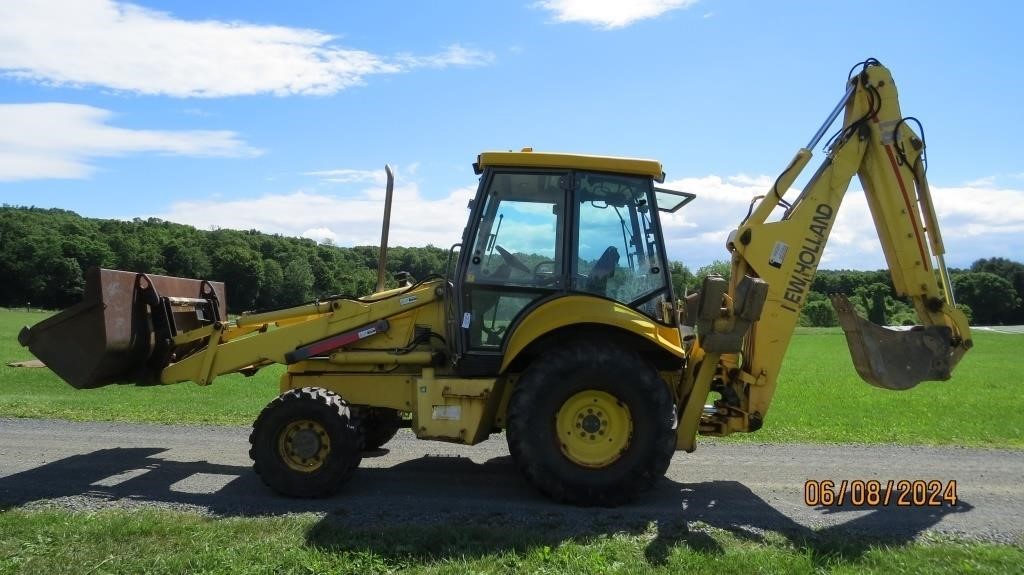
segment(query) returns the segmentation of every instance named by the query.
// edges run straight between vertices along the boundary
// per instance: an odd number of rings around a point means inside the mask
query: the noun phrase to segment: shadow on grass
[[[725,550],[708,527],[724,530],[740,540],[769,543],[781,539],[822,565],[836,559],[855,560],[875,545],[899,546],[936,525],[946,514],[970,512],[971,504],[926,508],[884,507],[866,509],[845,507],[818,510],[814,519],[831,524],[823,529],[810,529],[735,480],[687,484],[664,479],[654,490],[629,505],[613,509],[572,507],[555,504],[538,495],[522,478],[508,456],[479,463],[465,457],[427,456],[386,467],[362,467],[336,497],[316,500],[288,499],[273,495],[247,466],[223,465],[200,461],[177,461],[161,458],[161,448],[114,448],[72,456],[0,478],[0,509],[47,501],[77,509],[163,505],[175,509],[189,509],[224,516],[260,516],[307,512],[325,514],[306,532],[307,545],[335,552],[370,552],[393,561],[484,556],[502,551],[525,552],[568,542],[591,543],[615,534],[654,534],[644,552],[651,565],[665,565],[673,548],[681,546],[702,554],[723,554]],[[794,488],[793,500],[782,504],[791,508],[801,504],[799,487]],[[827,517],[848,512],[853,517],[841,523]]]

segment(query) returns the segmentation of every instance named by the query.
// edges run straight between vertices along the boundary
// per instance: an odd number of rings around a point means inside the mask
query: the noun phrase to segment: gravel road
[[[676,453],[667,476],[655,489],[630,505],[612,509],[576,508],[551,503],[526,485],[511,460],[502,436],[471,447],[418,441],[405,429],[384,449],[368,454],[351,482],[337,496],[324,500],[297,500],[274,496],[250,469],[246,428],[0,419],[0,506],[56,506],[74,509],[157,507],[194,510],[219,516],[250,516],[312,511],[335,523],[448,525],[478,522],[557,531],[562,534],[644,531],[653,520],[661,533],[689,533],[703,524],[754,537],[773,531],[797,541],[826,536],[867,535],[895,543],[934,533],[991,541],[1024,543],[1024,455],[1021,451],[922,447],[735,444],[705,441],[694,454]],[[956,506],[926,507],[812,507],[804,504],[804,482],[823,479],[840,480],[956,480],[960,500]]]

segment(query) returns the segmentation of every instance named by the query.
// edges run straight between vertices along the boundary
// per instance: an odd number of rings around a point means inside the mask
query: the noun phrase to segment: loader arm
[[[714,354],[714,377],[691,375],[692,379],[723,395],[713,408],[705,409],[699,424],[700,433],[718,435],[758,429],[769,408],[777,383],[781,364],[809,292],[827,240],[852,178],[859,175],[897,294],[910,298],[922,324],[909,331],[889,330],[860,319],[844,296],[833,296],[833,302],[846,335],[857,372],[870,384],[889,389],[907,389],[924,380],[948,380],[951,370],[972,343],[966,317],[956,308],[943,258],[943,245],[926,180],[924,140],[913,131],[900,110],[896,88],[888,70],[874,60],[867,60],[847,84],[847,90],[836,109],[806,147],[801,149],[764,197],[756,199],[748,216],[730,236],[727,245],[732,255],[731,280],[726,301],[735,301],[740,283],[746,276],[767,281],[768,291],[759,320],[753,324],[737,353]],[[839,114],[844,113],[843,126],[827,147],[825,159],[796,199],[787,202],[783,196],[811,159],[813,149]],[[698,384],[688,402],[705,401]],[[781,219],[767,221],[776,208],[785,209]],[[680,437],[682,449],[690,440]]]

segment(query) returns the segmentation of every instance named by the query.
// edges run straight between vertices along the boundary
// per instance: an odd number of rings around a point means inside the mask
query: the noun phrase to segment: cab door
[[[567,199],[571,180],[569,172],[545,170],[528,171],[488,169],[484,175],[467,230],[456,279],[458,305],[456,319],[458,357],[457,368],[462,375],[495,374],[500,367],[505,340],[513,325],[532,303],[565,291],[567,269],[566,254]]]

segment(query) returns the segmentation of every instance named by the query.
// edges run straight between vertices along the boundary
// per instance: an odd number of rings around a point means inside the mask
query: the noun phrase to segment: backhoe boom
[[[742,224],[730,235],[727,246],[733,256],[729,296],[734,296],[744,277],[760,278],[769,286],[760,320],[753,325],[739,353],[722,355],[711,390],[723,393],[717,410],[703,416],[699,426],[702,433],[719,434],[758,429],[768,409],[777,383],[781,364],[809,292],[842,201],[854,176],[859,176],[898,296],[910,298],[922,325],[909,331],[888,330],[860,318],[843,295],[832,297],[858,372],[868,383],[888,389],[907,389],[924,380],[944,380],[971,343],[966,317],[956,308],[942,256],[943,246],[926,179],[924,141],[908,124],[917,120],[901,115],[896,87],[888,70],[875,60],[867,60],[849,80],[847,90],[838,107],[805,148],[800,149],[769,192],[758,201]],[[843,126],[826,147],[826,158],[794,201],[786,201],[783,196],[809,162],[814,148],[840,110],[844,111]],[[785,209],[780,220],[767,221],[777,208]]]

